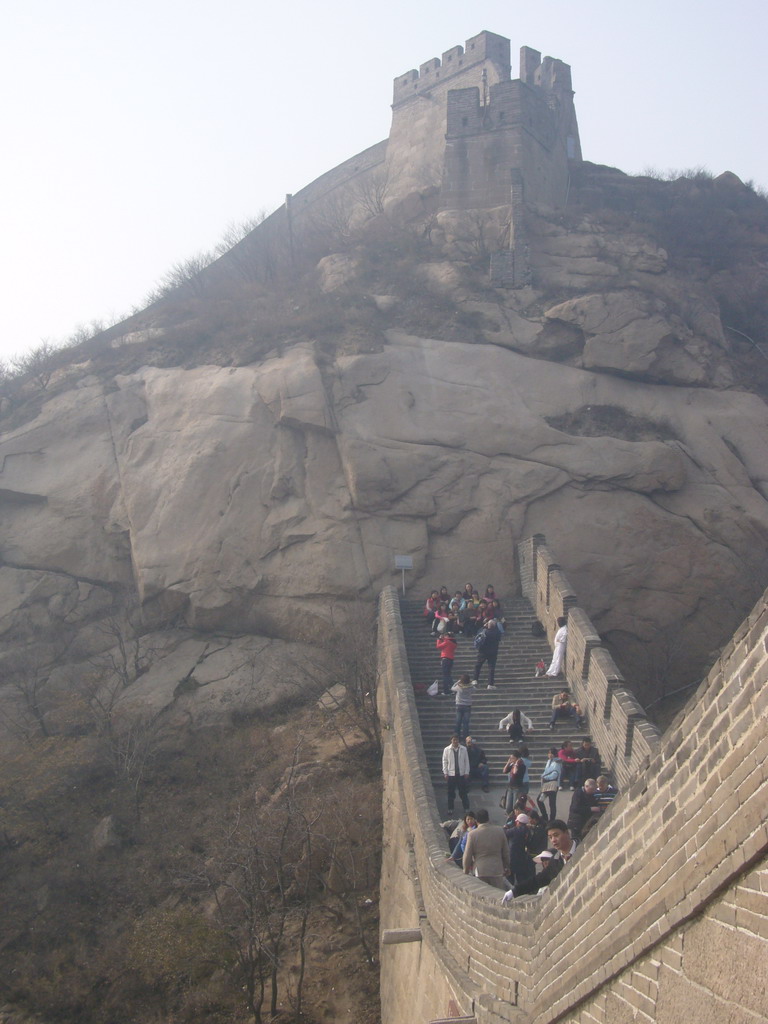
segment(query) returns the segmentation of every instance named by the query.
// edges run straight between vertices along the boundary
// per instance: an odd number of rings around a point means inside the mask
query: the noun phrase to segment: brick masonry
[[[445,864],[446,849],[420,738],[395,589],[386,589],[380,599],[380,692],[385,731],[384,852],[382,882],[382,928],[421,927],[422,942],[382,947],[382,1011],[385,1024],[410,1024],[464,1014],[480,1022],[657,1022],[678,1024],[683,1015],[731,1024],[764,1021],[768,1015],[768,830],[765,819],[768,802],[768,594],[742,625],[703,684],[662,738],[644,717],[605,650],[595,644],[587,615],[571,601],[573,634],[568,659],[569,683],[589,705],[598,748],[616,752],[622,794],[584,844],[572,867],[540,896],[520,899],[509,909],[500,906],[497,892]],[[524,591],[549,594],[549,604],[537,609],[549,632],[563,602],[575,597],[560,570],[556,586],[545,541],[540,536],[519,547],[518,557]]]

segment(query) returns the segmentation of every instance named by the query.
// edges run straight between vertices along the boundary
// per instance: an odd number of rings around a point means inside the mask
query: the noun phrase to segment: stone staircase
[[[498,721],[518,706],[532,720],[534,729],[525,739],[532,756],[531,791],[534,795],[550,746],[571,738],[576,747],[589,732],[576,730],[575,723],[558,722],[553,733],[548,730],[552,697],[565,686],[563,680],[534,678],[535,663],[541,659],[548,665],[552,654],[547,640],[533,638],[531,629],[535,616],[527,598],[517,597],[502,601],[506,623],[496,668],[496,690],[487,691],[487,665],[483,667],[473,702],[470,735],[486,752],[493,789],[507,785],[502,769],[514,744],[510,743],[506,730],[498,731]],[[423,615],[423,600],[400,600],[400,608],[404,635],[427,762],[433,783],[442,782],[441,755],[454,730],[455,710],[453,698],[431,698],[424,691],[435,678],[441,678],[440,657]],[[459,637],[453,672],[454,681],[463,671],[473,676],[476,653],[471,638]]]

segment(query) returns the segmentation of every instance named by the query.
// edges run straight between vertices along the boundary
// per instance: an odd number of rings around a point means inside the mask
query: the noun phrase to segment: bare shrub
[[[240,222],[232,222],[227,226],[215,248],[214,252],[219,256],[226,254],[253,232],[257,227],[263,223],[267,216],[266,210],[262,210],[255,216]]]
[[[0,720],[13,735],[29,743],[36,737],[49,737],[47,716],[53,705],[49,685],[51,666],[50,650],[36,640],[17,651],[11,671],[7,672],[5,698],[0,706]]]
[[[180,292],[187,295],[198,296],[202,294],[205,286],[201,274],[213,261],[216,257],[215,252],[200,251],[188,258],[177,262],[165,273],[156,289],[149,297],[149,301],[153,302],[164,297]]]
[[[312,248],[323,253],[342,251],[349,247],[353,239],[354,203],[350,195],[333,192],[315,205],[309,214],[306,238]]]
[[[59,347],[49,340],[43,340],[40,344],[25,353],[13,357],[11,364],[14,373],[23,378],[29,378],[42,390],[46,389],[55,370],[59,367],[61,360]]]
[[[354,200],[363,211],[370,217],[377,216],[384,213],[386,200],[391,190],[391,184],[387,168],[384,166],[376,169],[359,180],[354,186],[352,192]]]
[[[190,882],[212,902],[215,923],[231,948],[234,979],[244,990],[249,1011],[256,1024],[261,1024],[267,1001],[271,1017],[277,1014],[282,974],[287,954],[295,952],[287,939],[290,922],[298,926],[291,929],[299,944],[298,1014],[301,1008],[307,926],[314,880],[311,871],[304,872],[303,879],[296,875],[299,863],[312,863],[313,830],[319,819],[319,812],[306,810],[299,798],[296,771],[300,742],[296,745],[287,781],[283,786],[280,804],[259,815],[241,808],[223,836],[214,858],[209,858],[205,866]]]

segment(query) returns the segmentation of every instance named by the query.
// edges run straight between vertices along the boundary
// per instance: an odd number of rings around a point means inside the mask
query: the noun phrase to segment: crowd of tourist
[[[442,756],[442,770],[447,786],[448,819],[442,823],[448,836],[449,858],[467,872],[506,892],[503,901],[543,888],[569,863],[581,839],[587,834],[618,794],[606,775],[602,774],[602,756],[588,737],[575,748],[570,740],[550,747],[535,800],[530,796],[532,759],[525,737],[535,729],[530,718],[518,707],[499,721],[498,730],[506,730],[513,748],[501,770],[508,782],[500,803],[507,816],[504,826],[491,825],[487,808],[469,809],[469,787],[471,780],[478,780],[484,793],[489,792],[491,770],[484,750],[469,733],[473,697],[480,684],[482,669],[488,665],[488,689],[495,689],[495,669],[505,624],[502,607],[492,585],[488,585],[482,598],[470,583],[452,596],[445,587],[432,591],[424,607],[424,617],[436,641],[442,671],[428,692],[435,697],[455,695],[456,729]],[[552,660],[548,668],[542,660],[535,667],[535,677],[557,678],[562,672],[567,639],[567,620],[559,617]],[[553,698],[549,730],[562,719],[584,728],[582,709],[565,688]],[[460,636],[471,638],[476,652],[474,675],[464,673],[454,682],[452,672],[457,645]],[[566,821],[557,816],[557,793],[570,788],[572,793]],[[452,818],[457,794],[464,812],[463,819]]]
[[[443,771],[447,784],[449,814],[452,814],[456,793],[460,797],[465,815],[460,819],[449,818],[441,823],[448,836],[449,858],[464,870],[505,891],[504,903],[516,896],[532,894],[548,884],[570,860],[577,846],[617,796],[617,791],[605,775],[586,779],[573,789],[566,822],[557,817],[556,797],[560,784],[562,763],[553,747],[541,776],[541,790],[535,801],[528,795],[530,758],[517,750],[512,752],[504,769],[511,778],[502,805],[507,813],[505,825],[497,826],[490,823],[488,809],[481,807],[475,812],[469,809],[468,789],[471,778],[480,778],[483,792],[488,792],[489,769],[484,752],[470,736],[463,745],[455,733],[443,753]],[[597,754],[596,748],[584,740],[590,747],[587,758],[576,759],[582,773]]]

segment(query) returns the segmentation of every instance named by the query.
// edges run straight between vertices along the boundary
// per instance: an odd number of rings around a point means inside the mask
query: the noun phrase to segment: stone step
[[[535,664],[542,659],[547,665],[551,658],[551,650],[546,639],[532,637],[531,627],[536,618],[528,601],[521,596],[501,601],[506,622],[496,669],[496,690],[486,690],[488,674],[487,665],[482,668],[480,684],[475,692],[471,717],[471,735],[486,753],[494,785],[504,784],[501,769],[514,745],[509,742],[507,732],[498,730],[498,722],[517,706],[533,721],[534,730],[525,737],[532,759],[531,777],[534,785],[544,766],[551,745],[561,746],[564,739],[570,739],[576,747],[589,733],[559,722],[551,733],[548,728],[552,698],[564,687],[561,681],[534,677]],[[424,747],[431,777],[436,783],[442,778],[441,765],[442,752],[453,732],[455,720],[454,698],[430,698],[422,691],[436,678],[441,679],[440,656],[423,616],[424,601],[400,601],[403,629]],[[477,654],[471,638],[459,637],[453,668],[454,679],[464,672],[473,675]]]

